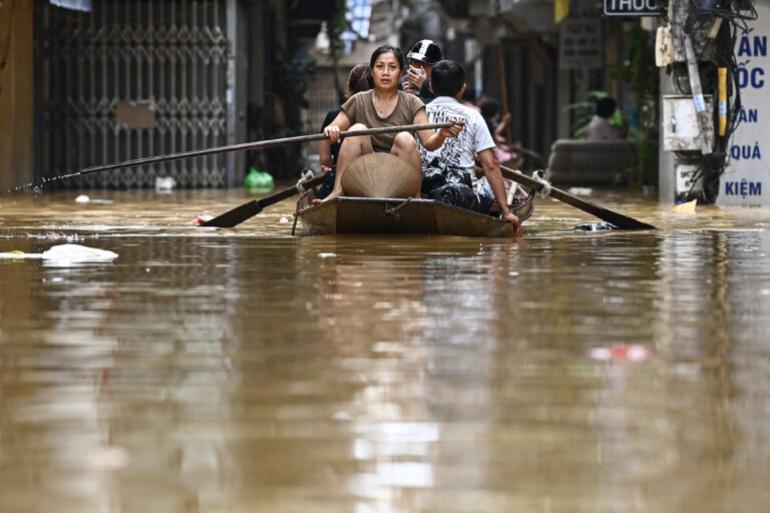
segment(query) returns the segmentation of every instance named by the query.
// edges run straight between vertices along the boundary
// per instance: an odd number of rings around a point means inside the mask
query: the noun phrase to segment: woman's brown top
[[[376,111],[373,99],[374,89],[355,94],[344,103],[341,108],[350,120],[351,124],[362,123],[368,128],[375,128],[413,124],[415,115],[426,107],[419,98],[411,94],[399,90],[397,102],[395,107],[391,114],[383,118]],[[390,152],[397,133],[371,135],[374,152]]]

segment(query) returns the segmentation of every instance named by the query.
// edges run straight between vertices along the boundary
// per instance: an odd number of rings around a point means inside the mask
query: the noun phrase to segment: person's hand
[[[521,236],[525,233],[522,225],[519,219],[516,215],[509,211],[502,214],[502,218],[505,222],[509,222],[513,225],[514,231],[515,236]]]
[[[456,120],[451,120],[452,124],[450,127],[440,129],[439,133],[446,138],[456,138],[463,131],[464,127],[464,122]]]
[[[331,124],[324,129],[324,134],[328,137],[331,144],[337,143],[340,139],[340,130],[338,126]]]
[[[503,124],[506,124],[510,122],[512,117],[510,113],[505,113],[507,114],[504,114],[501,120],[502,125]]]
[[[334,170],[334,168],[324,164],[325,165],[321,165],[320,171],[321,169],[321,174],[326,174]]]
[[[407,70],[407,76],[410,87],[414,87],[419,92],[423,84],[427,77],[427,75],[423,69],[411,66],[409,66]]]

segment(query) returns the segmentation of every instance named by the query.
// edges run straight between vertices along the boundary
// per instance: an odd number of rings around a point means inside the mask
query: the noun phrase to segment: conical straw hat
[[[421,180],[421,174],[408,163],[392,154],[388,153],[369,153],[358,158],[349,165],[342,175],[341,184],[345,195],[350,196],[389,198],[403,198],[417,196],[420,190]]]

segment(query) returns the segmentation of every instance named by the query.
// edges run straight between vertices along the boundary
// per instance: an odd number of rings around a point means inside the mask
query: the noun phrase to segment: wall
[[[33,42],[33,0],[5,0],[0,8],[0,66],[5,59],[5,65],[0,71],[0,194],[15,186],[30,182],[33,178],[33,113],[34,91]]]

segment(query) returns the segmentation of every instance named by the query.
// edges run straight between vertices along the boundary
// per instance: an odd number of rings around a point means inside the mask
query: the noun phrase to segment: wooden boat
[[[342,196],[330,201],[302,209],[297,212],[298,219],[301,224],[300,235],[365,234],[425,234],[476,237],[507,238],[513,237],[512,225],[496,218],[429,199],[375,198],[349,197]]]
[[[360,157],[351,163],[341,179],[346,196],[342,196],[316,206],[309,206],[311,195],[298,202],[297,221],[301,223],[300,235],[365,234],[425,234],[474,237],[513,238],[513,225],[494,217],[434,200],[413,198],[419,193],[421,175],[400,158],[387,153],[372,153]],[[528,209],[527,216],[531,213],[532,201],[522,207]]]

